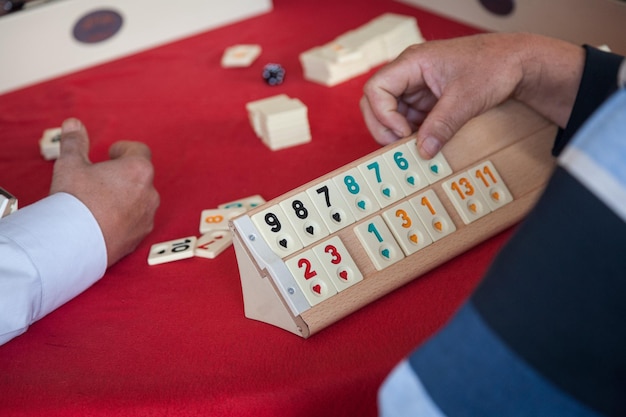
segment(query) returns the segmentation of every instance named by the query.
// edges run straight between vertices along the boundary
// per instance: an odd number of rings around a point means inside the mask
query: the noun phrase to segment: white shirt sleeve
[[[19,210],[0,220],[0,345],[24,332],[33,323],[82,292],[103,276],[107,265],[106,247],[100,227],[90,211],[81,201],[66,193],[57,193]]]

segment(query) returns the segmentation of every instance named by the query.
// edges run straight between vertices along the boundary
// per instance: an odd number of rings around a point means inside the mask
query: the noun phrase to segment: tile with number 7
[[[205,234],[198,239],[196,247],[194,251],[194,256],[213,259],[223,252],[227,248],[232,245],[232,235],[230,231],[213,231]]]

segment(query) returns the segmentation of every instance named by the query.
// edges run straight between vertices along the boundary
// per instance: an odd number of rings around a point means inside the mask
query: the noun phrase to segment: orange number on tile
[[[398,209],[395,214],[395,215],[403,220],[402,227],[405,228],[410,228],[412,224],[411,218],[409,216],[406,212],[405,210],[399,209]]]
[[[214,215],[216,216],[209,216],[205,218],[205,222],[208,223],[219,223],[223,221],[224,220],[223,216],[219,215]]]
[[[431,214],[435,216],[436,212],[433,207],[428,198],[426,197],[422,197],[421,202],[422,205],[428,208]]]
[[[482,172],[480,169],[476,171],[476,177],[477,177],[484,182],[485,187],[489,187],[490,185],[486,177],[487,176],[490,178],[493,184],[497,183],[497,181],[490,169],[489,166],[484,166]]]
[[[452,183],[451,188],[458,193],[462,200],[464,200],[466,196],[470,196],[474,194],[474,189],[470,181],[464,177],[459,180],[458,185],[456,181]]]

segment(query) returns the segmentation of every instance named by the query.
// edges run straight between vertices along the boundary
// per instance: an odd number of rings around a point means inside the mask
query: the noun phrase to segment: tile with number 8
[[[246,212],[247,210],[243,207],[236,207],[238,208],[215,209],[208,209],[201,212],[199,231],[202,235],[217,230],[228,230],[228,221],[233,218]]]
[[[353,168],[333,178],[334,182],[350,208],[354,217],[358,220],[376,212],[380,207],[366,180],[357,168]]]
[[[308,246],[329,235],[328,229],[325,225],[323,220],[309,197],[304,191],[279,203],[279,204],[287,216],[304,246]]]

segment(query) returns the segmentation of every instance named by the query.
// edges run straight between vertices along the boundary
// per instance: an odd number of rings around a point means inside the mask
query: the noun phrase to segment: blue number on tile
[[[382,181],[380,173],[380,168],[378,162],[375,161],[366,166],[370,170],[374,170],[376,178],[378,183],[381,183]]]
[[[403,157],[403,153],[399,151],[395,153],[394,153],[393,157],[395,162],[399,169],[403,170],[407,170],[409,167],[409,162]]]
[[[360,191],[360,187],[359,185],[353,176],[349,175],[348,175],[344,177],[344,183],[346,186],[348,191],[352,194],[358,194]]]
[[[373,233],[379,242],[383,242],[383,238],[382,237],[373,223],[370,223],[368,226],[368,232]]]

